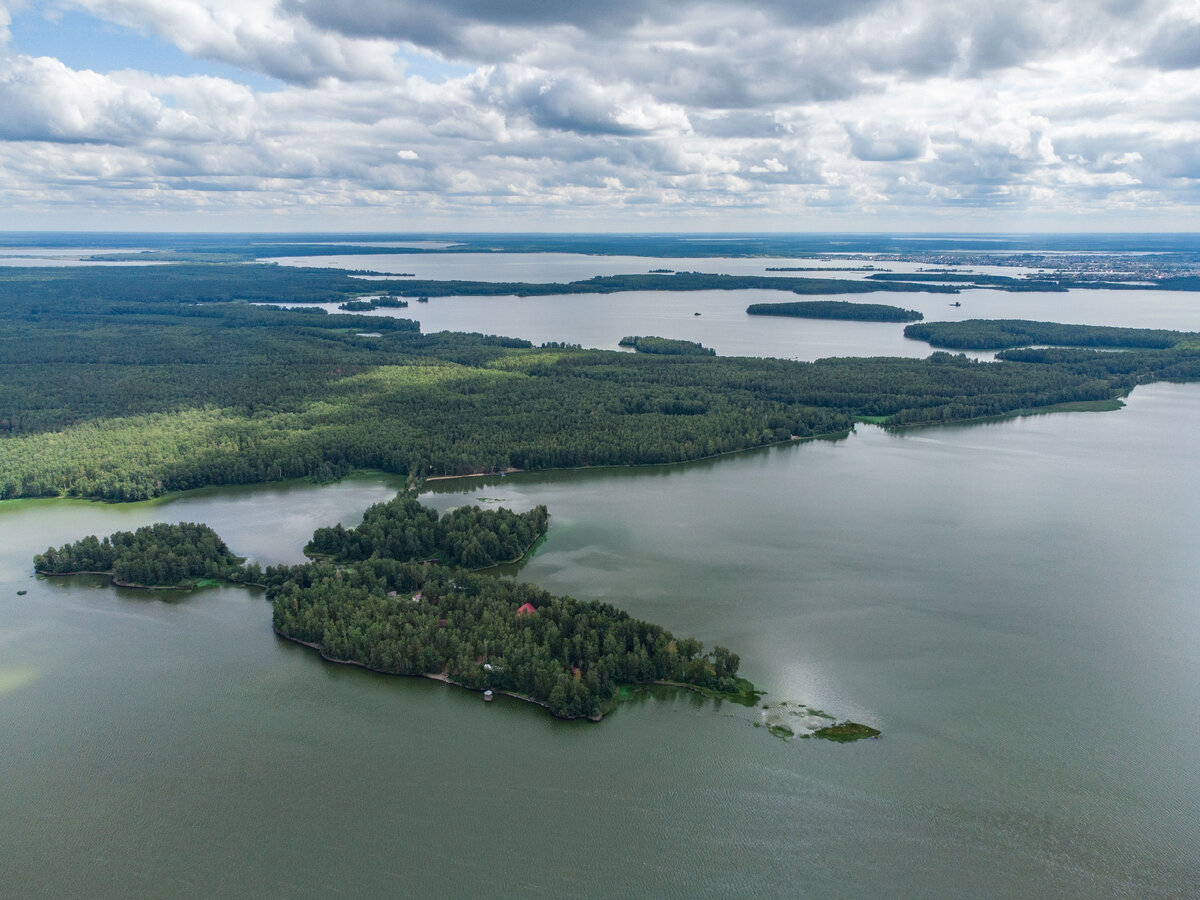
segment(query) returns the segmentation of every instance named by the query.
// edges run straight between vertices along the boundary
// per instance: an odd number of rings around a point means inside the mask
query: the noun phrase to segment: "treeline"
[[[352,300],[339,304],[338,309],[347,312],[362,312],[371,311],[382,308],[408,308],[408,301],[395,297],[385,296],[371,299]]]
[[[909,325],[904,330],[904,336],[925,341],[936,347],[951,349],[1004,349],[1040,344],[1081,347],[1166,349],[1183,345],[1200,346],[1200,333],[1168,330],[1065,324],[1027,320],[973,319],[957,322],[938,322]]]
[[[632,347],[638,352],[643,353],[665,355],[688,355],[715,356],[715,350],[705,347],[698,342],[652,336],[625,336],[618,342],[618,346]]]
[[[753,687],[737,678],[738,656],[719,646],[706,654],[701,643],[692,638],[678,639],[660,627],[638,620],[609,604],[558,597],[530,585],[445,568],[374,557],[347,567],[318,563],[267,569],[275,629],[283,636],[315,646],[327,659],[354,662],[380,672],[411,675],[440,674],[465,687],[513,692],[545,704],[556,716],[599,718],[609,706],[621,684],[668,680],[739,694]]]
[[[390,501],[373,505],[366,510],[362,524],[347,530],[341,525],[317,529],[303,552],[310,557],[328,557],[339,563],[360,561],[373,557],[382,557],[404,562],[436,559],[442,562],[471,569],[491,566],[520,559],[547,530],[548,513],[544,504],[519,515],[507,509],[487,510],[474,505],[464,505],[448,512],[439,519],[436,511],[424,506],[410,493],[405,492]]]
[[[882,304],[872,304],[843,301],[804,301],[777,303],[756,303],[748,306],[746,312],[751,315],[765,315],[820,319],[850,320],[880,322],[911,322],[923,319],[923,314],[919,311]]]
[[[896,424],[954,421],[1068,402],[1119,397],[1141,381],[1189,376],[1197,352],[1183,346],[1087,368],[1014,358],[984,365],[938,353],[928,359],[823,359],[813,363],[733,357],[635,354],[545,346],[511,338],[445,333],[421,335],[409,320],[278,309],[241,303],[167,303],[158,292],[159,270],[146,267],[120,279],[128,291],[143,282],[152,300],[87,299],[82,292],[58,304],[44,281],[0,274],[0,498],[62,495],[130,501],[211,484],[244,484],[298,477],[331,479],[357,468],[373,468],[416,478],[507,470],[680,462],[787,440],[846,431],[861,416]]]
[[[535,296],[581,294],[605,294],[632,291],[777,290],[809,295],[834,294],[858,294],[874,292],[908,292],[959,293],[958,288],[950,285],[903,282],[874,282],[833,278],[813,278],[786,276],[735,275],[679,271],[672,274],[634,274],[602,276],[567,283],[495,282],[456,280],[418,280],[404,283],[388,282],[388,289],[407,297],[424,296]]]
[[[182,522],[174,525],[162,523],[142,527],[133,532],[121,531],[101,539],[93,535],[35,556],[34,567],[40,574],[57,575],[88,572],[110,574],[117,583],[148,587],[175,587],[187,585],[203,578],[217,579],[235,577],[243,560],[232,553],[221,538],[209,527],[202,524]]]

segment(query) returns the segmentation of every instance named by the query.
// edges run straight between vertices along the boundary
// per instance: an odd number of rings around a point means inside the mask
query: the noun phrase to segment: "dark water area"
[[[781,447],[683,466],[565,472],[435,483],[424,500],[444,509],[462,502],[551,507],[550,535],[518,575],[553,591],[611,601],[675,631],[734,648],[770,702],[803,702],[883,728],[882,739],[846,746],[769,737],[756,711],[673,692],[642,695],[599,724],[561,722],[507,697],[487,706],[470,692],[328,664],[271,634],[269,608],[259,591],[224,586],[184,596],[111,589],[101,578],[35,579],[29,560],[49,544],[159,520],[207,521],[238,551],[264,562],[292,561],[316,524],[356,521],[365,507],[397,490],[397,480],[365,474],[331,485],[294,484],[197,492],[141,505],[22,501],[0,504],[0,861],[7,896],[458,894],[509,896],[916,894],[1187,896],[1200,878],[1200,796],[1194,711],[1200,703],[1200,617],[1197,613],[1200,391],[1195,385],[1138,387],[1126,409],[891,434],[866,426],[846,440]]]

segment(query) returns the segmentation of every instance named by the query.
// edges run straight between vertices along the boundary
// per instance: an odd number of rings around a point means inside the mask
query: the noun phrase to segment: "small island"
[[[339,304],[338,309],[347,312],[361,312],[372,311],[382,308],[408,308],[408,301],[397,297],[386,296],[369,299],[362,299],[350,300]]]
[[[918,311],[885,304],[858,303],[846,301],[797,301],[778,303],[758,303],[748,306],[746,312],[751,315],[766,315],[804,318],[883,322],[913,322],[923,319],[923,314]]]
[[[668,355],[716,356],[715,350],[704,346],[698,342],[652,336],[625,336],[618,342],[619,346],[632,348],[639,353]]]
[[[341,524],[317,529],[304,549],[305,556],[316,559],[328,558],[343,564],[379,557],[405,562],[418,560],[475,569],[516,562],[523,558],[546,533],[549,515],[544,504],[520,515],[507,509],[486,510],[474,505],[463,505],[438,518],[436,511],[422,505],[412,493],[405,492],[390,501],[374,504],[366,510],[362,523],[355,528],[347,530]]]
[[[707,653],[695,638],[678,639],[666,630],[637,619],[610,604],[556,596],[534,586],[468,570],[522,555],[546,532],[548,513],[543,505],[521,514],[466,505],[439,516],[407,492],[390,501],[369,508],[361,525],[349,530],[340,525],[318,529],[304,550],[315,562],[294,566],[268,567],[261,575],[273,607],[274,628],[280,636],[316,649],[324,659],[390,674],[423,676],[478,691],[490,691],[537,703],[559,717],[598,720],[615,706],[622,685],[666,683],[744,702],[757,700],[753,685],[737,676],[739,656],[720,646]]]
[[[34,565],[38,573],[44,575],[100,574],[110,576],[114,584],[125,587],[164,589],[192,589],[207,581],[242,580],[244,559],[234,555],[219,536],[207,525],[181,522],[175,525],[160,523],[130,531],[117,532],[101,540],[93,535],[35,556]]]

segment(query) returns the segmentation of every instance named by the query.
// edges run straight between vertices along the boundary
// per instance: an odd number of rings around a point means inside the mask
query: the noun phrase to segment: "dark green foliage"
[[[652,336],[625,336],[618,342],[619,346],[633,347],[637,352],[643,353],[665,355],[688,355],[715,356],[715,350],[705,347],[698,342]]]
[[[439,673],[468,688],[510,691],[542,702],[556,715],[598,717],[615,696],[619,685],[663,679],[726,691],[738,691],[737,656],[720,647],[706,655],[700,641],[677,638],[660,627],[641,621],[606,603],[584,602],[552,595],[533,586],[492,577],[375,557],[348,567],[319,563],[267,570],[275,627],[281,635],[316,646],[326,658],[355,662],[381,672],[414,675]],[[526,603],[537,611],[517,614]]]
[[[876,738],[882,733],[878,730],[863,724],[848,721],[824,727],[813,732],[813,737],[841,743],[845,743],[870,738]]]
[[[120,583],[142,586],[181,586],[202,578],[229,578],[243,561],[234,555],[216,533],[206,525],[193,523],[159,524],[141,527],[133,532],[117,532],[101,540],[94,535],[35,556],[34,565],[40,573],[57,575],[84,572],[109,573]]]
[[[751,315],[767,315],[806,318],[888,322],[911,322],[923,319],[923,314],[918,311],[882,304],[869,304],[844,301],[807,301],[782,303],[758,303],[748,306],[746,312]]]
[[[211,484],[253,483],[293,477],[334,478],[356,468],[375,468],[416,478],[506,470],[680,462],[787,440],[849,430],[856,417],[872,417],[892,425],[956,421],[1066,403],[1119,398],[1141,380],[1194,377],[1196,350],[1144,351],[1120,360],[1012,356],[999,363],[979,363],[942,353],[921,359],[827,359],[808,364],[775,359],[625,353],[533,346],[519,339],[444,333],[422,336],[410,320],[276,309],[237,302],[193,304],[167,300],[160,289],[161,268],[98,270],[53,270],[90,273],[86,278],[35,277],[20,269],[0,276],[0,497],[67,495],[130,501]],[[282,267],[196,266],[208,292],[217,292],[216,273],[258,269],[268,276]],[[97,299],[88,299],[88,278],[96,279]]]
[[[401,561],[437,559],[450,564],[467,568],[481,568],[519,559],[547,531],[548,513],[545,506],[539,506],[523,514],[517,514],[507,509],[488,510],[472,505],[458,507],[439,518],[434,510],[424,506],[411,494],[403,493],[390,501],[373,505],[365,512],[363,522],[355,528],[347,530],[340,525],[318,529],[303,550],[309,557],[328,556],[340,563],[380,557]]]
[[[1169,349],[1185,342],[1200,346],[1200,333],[1165,330],[1065,324],[1024,320],[1001,320],[973,319],[956,322],[921,323],[907,326],[904,331],[906,337],[927,341],[933,346],[951,349],[1004,349],[1040,344],[1080,347]]]
[[[408,308],[408,301],[393,297],[384,296],[368,300],[352,300],[339,304],[338,309],[347,312],[362,312],[371,311],[381,308]]]

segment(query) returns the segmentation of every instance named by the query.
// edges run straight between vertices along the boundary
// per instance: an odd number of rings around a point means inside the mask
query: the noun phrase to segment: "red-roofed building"
[[[527,602],[517,609],[516,615],[520,616],[537,613],[537,610],[533,605]]]

